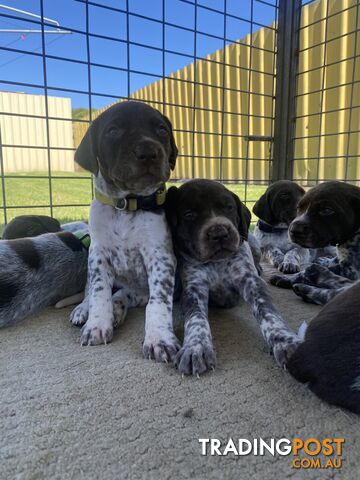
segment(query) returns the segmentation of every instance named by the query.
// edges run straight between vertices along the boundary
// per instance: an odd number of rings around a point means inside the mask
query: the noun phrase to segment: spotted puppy
[[[272,265],[284,273],[295,273],[300,270],[300,266],[304,263],[308,263],[310,259],[310,254],[309,250],[296,245],[289,239],[288,232],[289,225],[296,215],[296,208],[299,201],[305,193],[304,189],[294,182],[286,180],[280,180],[270,185],[265,192],[255,204],[253,208],[253,212],[259,219],[255,227],[254,234],[260,244],[263,257]]]
[[[343,407],[360,414],[360,314],[360,282],[357,283],[338,296],[322,309],[320,313],[311,322],[305,333],[305,339],[292,356],[287,364],[288,371],[298,380],[303,383],[307,383],[308,387],[318,396],[329,403]]]
[[[85,286],[87,274],[87,261],[88,253],[86,245],[81,239],[69,232],[61,232],[57,233],[46,233],[33,238],[29,238],[6,240],[0,240],[0,327],[7,326],[22,320],[47,306],[52,305],[61,300],[83,291]],[[22,233],[32,226],[31,222],[21,228]]]
[[[337,181],[331,181],[322,183],[308,191],[298,204],[297,216],[288,228],[291,240],[305,248],[321,248],[330,245],[336,246],[337,255],[333,262],[326,266],[315,264],[292,276],[275,275],[270,280],[272,284],[285,288],[293,288],[295,292],[306,301],[319,304],[324,304],[343,290],[351,286],[353,282],[360,279],[360,188],[353,185]]]
[[[78,148],[75,159],[82,167],[92,172],[95,177],[95,199],[91,206],[89,223],[91,238],[91,245],[89,255],[88,294],[84,301],[72,313],[71,320],[74,325],[82,325],[81,345],[96,345],[112,341],[114,328],[124,321],[128,307],[146,305],[145,334],[143,353],[145,357],[166,362],[172,360],[178,349],[179,344],[172,327],[172,304],[176,261],[173,251],[171,236],[162,206],[165,200],[164,184],[169,178],[171,169],[175,167],[177,152],[170,121],[158,111],[143,103],[131,101],[115,104],[95,119]]]
[[[181,302],[184,318],[185,333],[183,346],[175,358],[175,365],[182,374],[200,374],[215,366],[216,360],[208,318],[208,304],[229,308],[237,305],[242,298],[249,304],[267,343],[273,351],[278,364],[283,365],[299,341],[297,335],[288,329],[273,304],[267,285],[258,275],[247,239],[251,213],[239,198],[219,183],[208,180],[193,180],[184,184],[179,188],[171,187],[168,192],[166,204],[167,216],[172,229],[182,288]]]

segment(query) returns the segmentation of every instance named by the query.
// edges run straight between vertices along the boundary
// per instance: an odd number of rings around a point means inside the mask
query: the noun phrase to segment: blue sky
[[[163,25],[158,21],[163,19],[163,0],[129,0],[129,32],[127,33],[126,14],[89,4],[89,33],[116,38],[112,40],[90,37],[90,59],[92,63],[101,64],[114,68],[91,66],[92,107],[99,108],[114,101],[115,97],[123,96],[161,78],[163,71],[163,55],[160,50],[163,44]],[[177,53],[165,53],[164,58],[166,76],[192,62],[194,51],[194,33],[180,28],[195,29],[195,13],[194,0],[165,0],[165,21],[171,24],[165,26],[165,48]],[[40,86],[44,84],[42,57],[37,55],[25,55],[18,52],[0,50],[0,90],[20,91],[43,95],[43,88],[8,85],[4,81],[36,84]],[[63,92],[54,90],[50,87],[64,88],[88,92],[88,65],[62,60],[47,59],[47,80],[50,95],[71,97],[73,107],[89,107],[88,94]],[[223,15],[200,7],[204,5],[220,11],[224,11],[224,0],[198,0],[197,17],[196,34],[196,55],[201,57],[223,47],[223,39],[210,37],[205,34],[223,37],[224,29]],[[43,0],[44,16],[58,21],[62,29],[86,30],[85,2],[73,0]],[[86,36],[79,33],[66,34],[46,34],[46,54],[87,62],[87,51]],[[226,36],[228,44],[245,36],[251,29],[250,23],[245,20],[251,20],[251,0],[226,0],[226,10],[228,14],[242,17],[244,21],[226,16]],[[40,33],[0,33],[0,46],[40,54],[42,50],[42,38]],[[19,20],[0,15],[0,29],[35,29],[40,27],[28,21],[26,16],[13,13],[0,8],[0,13],[20,16]],[[275,8],[260,2],[253,0],[253,21],[269,26],[275,18]],[[41,15],[40,0],[3,0],[3,4]],[[130,41],[142,44],[149,48],[130,45],[130,69],[144,73],[130,73],[129,84],[127,72],[115,69],[127,68],[127,44],[120,41],[127,39],[128,34]],[[93,0],[94,3],[126,10],[126,0]],[[137,13],[152,19],[139,18]],[[265,0],[272,5],[276,0]],[[253,31],[261,27],[254,25]]]

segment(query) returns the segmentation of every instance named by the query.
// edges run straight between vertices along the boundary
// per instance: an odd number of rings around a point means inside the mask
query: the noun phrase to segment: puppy
[[[336,246],[337,256],[335,260],[326,267],[321,265],[312,265],[302,272],[289,277],[275,275],[270,280],[272,284],[285,288],[290,288],[294,287],[294,291],[306,301],[321,304],[325,303],[346,287],[360,278],[360,188],[343,182],[331,181],[317,185],[307,192],[298,205],[297,216],[290,225],[289,232],[291,240],[305,248],[321,248],[329,245]]]
[[[24,319],[34,313],[39,312],[42,308],[54,304],[60,300],[74,295],[84,290],[87,274],[87,261],[88,253],[86,244],[70,232],[60,232],[58,233],[48,233],[32,238],[28,238],[8,240],[0,240],[0,327],[7,326]]]
[[[14,218],[4,227],[2,238],[8,240],[29,237],[34,237],[46,233],[53,233],[62,231],[59,221],[51,217],[43,215],[22,215]]]
[[[294,182],[286,180],[281,180],[270,185],[265,192],[255,204],[253,208],[253,212],[259,219],[255,227],[254,234],[260,244],[263,257],[272,265],[284,273],[295,273],[299,271],[301,264],[310,262],[310,254],[309,250],[296,245],[289,239],[288,232],[289,225],[296,216],[296,208],[298,203],[305,193],[304,189]]]
[[[305,339],[288,361],[287,366],[288,371],[300,382],[307,383],[309,388],[319,397],[329,403],[346,408],[360,415],[360,315],[360,282],[357,283],[339,295],[327,305],[320,312],[311,322],[305,333]]]
[[[112,341],[114,328],[124,321],[128,307],[146,305],[143,353],[145,357],[166,362],[172,360],[180,345],[173,332],[172,321],[172,306],[176,261],[173,251],[171,236],[162,206],[165,200],[165,184],[175,166],[177,151],[170,121],[158,111],[141,102],[130,101],[114,105],[97,117],[89,129],[76,152],[75,159],[79,165],[93,173],[95,177],[95,198],[91,206],[89,223],[91,239],[89,257],[88,294],[82,303],[72,313],[71,320],[74,325],[82,325],[81,345],[96,345]],[[112,298],[113,289],[117,291]]]
[[[286,360],[298,343],[298,337],[288,329],[273,304],[266,284],[258,275],[248,242],[248,230],[252,214],[238,198],[221,184],[210,180],[193,180],[184,184],[179,188],[171,187],[168,192],[166,203],[167,218],[172,229],[182,287],[181,302],[184,319],[185,334],[183,346],[176,356],[174,361],[180,373],[199,375],[215,366],[216,360],[208,318],[208,304],[228,308],[237,305],[242,298],[248,303],[267,343],[273,351],[278,364],[284,365]]]

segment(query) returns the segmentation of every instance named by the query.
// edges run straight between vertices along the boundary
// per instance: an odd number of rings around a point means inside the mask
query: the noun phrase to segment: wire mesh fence
[[[297,108],[294,141],[293,176],[294,180],[310,185],[324,180],[337,179],[359,184],[360,176],[360,71],[359,1],[329,1],[311,2],[302,8],[302,15],[300,27],[299,60],[296,97]]]
[[[127,0],[65,0],[58,2],[39,0],[29,2],[16,0],[0,5],[0,160],[1,166],[0,223],[5,223],[15,216],[26,212],[50,214],[63,221],[87,217],[92,194],[91,177],[73,163],[74,153],[90,122],[111,104],[130,98],[147,102],[167,115],[173,123],[179,154],[172,182],[195,177],[213,178],[228,184],[250,207],[273,177],[274,167],[281,159],[273,158],[276,120],[280,92],[276,91],[276,83],[284,71],[276,71],[279,51],[285,46],[278,42],[279,14],[289,2],[282,0]],[[298,39],[299,67],[296,76],[296,109],[291,120],[296,122],[290,150],[291,171],[294,179],[307,184],[330,177],[355,181],[359,180],[359,69],[357,61],[358,31],[358,0],[319,0],[302,5]]]

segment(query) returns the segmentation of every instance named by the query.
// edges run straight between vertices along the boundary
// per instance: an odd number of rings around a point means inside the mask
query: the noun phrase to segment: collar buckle
[[[123,199],[119,199],[116,204],[115,207],[116,210],[122,211],[126,210],[128,203],[126,198],[121,198]]]

